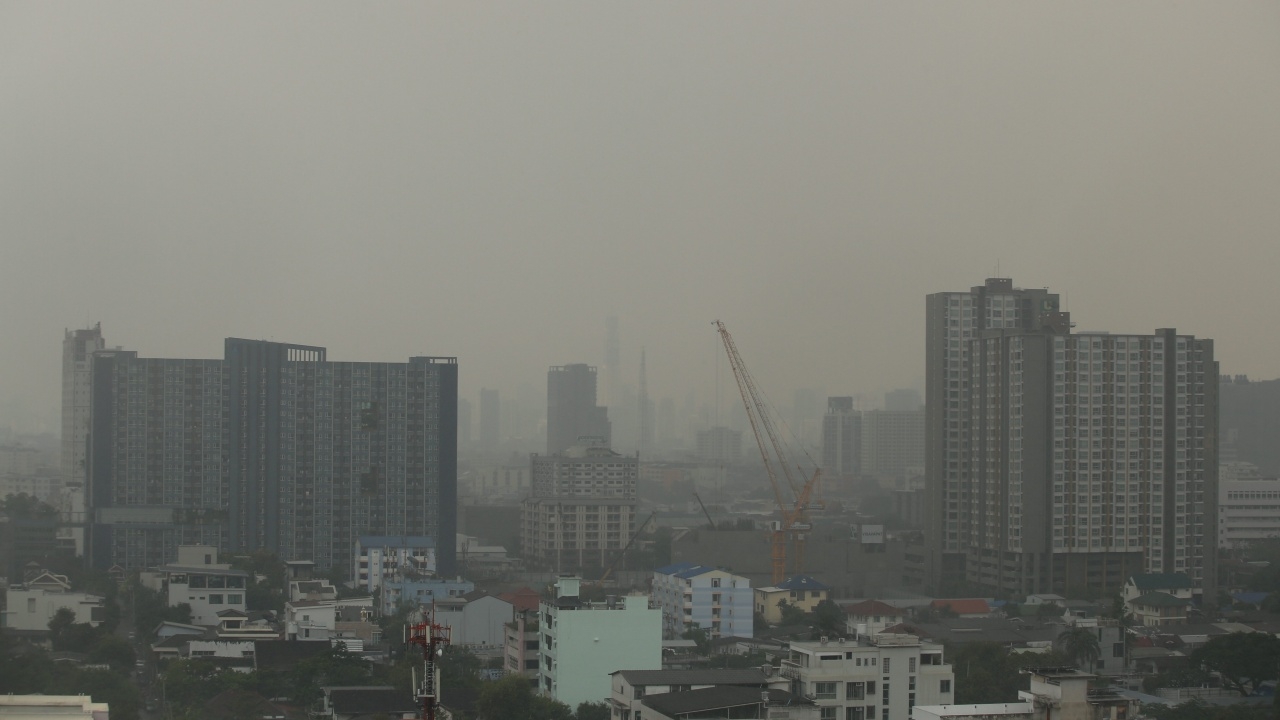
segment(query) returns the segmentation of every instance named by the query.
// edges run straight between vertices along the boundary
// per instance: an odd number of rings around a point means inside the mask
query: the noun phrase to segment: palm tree
[[[1086,627],[1074,627],[1060,634],[1054,641],[1054,649],[1072,662],[1092,668],[1093,663],[1099,659],[1101,652],[1097,635],[1094,629]]]

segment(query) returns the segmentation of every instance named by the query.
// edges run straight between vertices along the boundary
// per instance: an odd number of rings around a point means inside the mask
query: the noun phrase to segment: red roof
[[[534,590],[526,586],[513,591],[508,592],[498,595],[499,599],[510,602],[516,611],[529,611],[538,609],[539,601],[539,594]]]
[[[904,611],[900,609],[877,600],[867,600],[851,605],[845,606],[844,610],[847,615],[854,616],[880,616],[899,617],[904,615]]]
[[[990,609],[986,601],[982,599],[940,599],[932,601],[931,606],[936,609],[948,608],[952,611],[960,615],[975,614],[988,614]]]

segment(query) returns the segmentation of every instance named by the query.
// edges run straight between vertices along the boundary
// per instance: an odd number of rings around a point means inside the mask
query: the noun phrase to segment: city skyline
[[[1271,33],[1280,12],[1273,4],[1153,7],[1090,3],[1034,8],[991,3],[953,7],[836,5],[795,14],[766,4],[608,7],[570,3],[513,23],[493,7],[403,8],[357,15],[339,5],[282,4],[240,13],[216,6],[155,8],[127,1],[108,10],[21,2],[5,6],[0,32],[7,67],[0,93],[14,110],[0,119],[2,245],[0,292],[7,351],[0,362],[0,426],[35,416],[44,429],[58,426],[57,330],[101,321],[111,341],[160,357],[217,357],[211,338],[231,336],[322,343],[336,356],[389,360],[444,347],[465,366],[460,393],[539,386],[542,368],[572,361],[607,366],[605,317],[618,317],[620,382],[635,383],[640,346],[646,348],[649,396],[712,395],[719,360],[711,320],[726,321],[763,384],[779,394],[805,387],[842,395],[918,386],[924,374],[921,296],[939,287],[965,287],[976,277],[1002,275],[1058,290],[1072,314],[1122,333],[1167,326],[1214,339],[1224,373],[1279,377],[1280,339],[1259,332],[1278,293],[1266,272],[1280,260],[1278,186],[1280,87],[1259,79],[1280,66]],[[424,319],[419,307],[446,305],[457,311]],[[303,16],[307,32],[276,36]],[[574,269],[572,283],[546,282]]]

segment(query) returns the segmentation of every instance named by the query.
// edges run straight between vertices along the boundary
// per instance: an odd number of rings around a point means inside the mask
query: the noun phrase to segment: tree
[[[481,691],[477,706],[479,717],[483,720],[498,720],[508,718],[526,718],[530,720],[574,720],[574,713],[567,705],[539,695],[534,694],[527,678],[519,675],[512,675],[495,682],[486,684]]]
[[[815,627],[819,634],[825,636],[843,636],[846,631],[845,615],[838,605],[829,600],[824,600],[816,606],[813,613]]]
[[[1098,638],[1094,630],[1086,627],[1074,627],[1060,634],[1054,641],[1053,645],[1056,650],[1073,663],[1079,666],[1091,667],[1099,658],[1101,654]]]
[[[575,720],[609,720],[611,713],[609,704],[602,702],[583,702],[578,705],[575,715]]]
[[[682,639],[691,640],[695,642],[697,653],[702,656],[709,656],[711,652],[711,645],[709,633],[704,629],[690,623],[684,633],[681,635]]]
[[[784,600],[779,602],[779,608],[781,616],[780,625],[784,626],[804,624],[806,621],[806,616],[804,612],[794,605]]]
[[[1192,653],[1191,662],[1219,675],[1224,685],[1246,696],[1253,695],[1264,681],[1277,679],[1277,669],[1280,664],[1280,638],[1264,633],[1240,632],[1215,637]]]

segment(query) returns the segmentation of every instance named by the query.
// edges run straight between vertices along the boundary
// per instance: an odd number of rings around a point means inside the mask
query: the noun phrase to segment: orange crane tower
[[[772,582],[776,585],[786,577],[787,542],[789,537],[795,544],[794,563],[797,571],[803,571],[805,534],[812,529],[807,517],[810,499],[822,473],[818,467],[806,482],[799,484],[788,460],[785,445],[773,422],[768,408],[738,351],[736,344],[722,321],[716,320],[714,324],[722,340],[768,477],[781,515],[781,521],[773,524],[770,535],[771,548]],[[774,463],[774,457],[791,492],[790,498],[785,498]],[[795,471],[802,472],[798,465]]]

